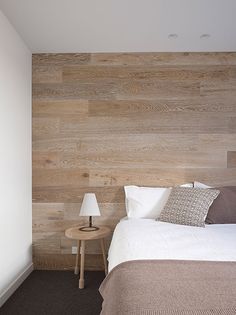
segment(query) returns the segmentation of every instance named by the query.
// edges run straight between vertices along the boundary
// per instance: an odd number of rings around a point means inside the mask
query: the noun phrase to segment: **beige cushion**
[[[187,188],[177,187],[179,188],[172,188],[169,198],[166,204],[159,217],[159,221],[162,221],[177,224],[194,226],[203,227],[205,226],[205,219],[207,215],[209,208],[216,197],[219,195],[220,191],[213,189]]]

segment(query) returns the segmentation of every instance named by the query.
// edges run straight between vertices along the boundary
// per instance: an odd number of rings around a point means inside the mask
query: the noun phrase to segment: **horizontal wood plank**
[[[120,80],[118,79],[127,80],[127,79],[134,80],[168,80],[166,81],[175,80],[191,81],[195,80],[198,81],[202,79],[226,80],[231,78],[235,78],[236,67],[216,66],[198,66],[194,65],[188,66],[156,66],[152,65],[148,66],[147,65],[123,66],[119,66],[89,65],[76,66],[63,67],[63,82],[76,82],[74,81],[87,82],[101,80]]]
[[[52,117],[50,118],[44,118],[36,117],[32,119],[33,129],[33,139],[38,137],[42,136],[48,139],[49,137],[54,135],[59,134],[60,120],[57,118]]]
[[[37,100],[33,101],[33,116],[38,117],[44,117],[46,118],[51,116],[54,117],[58,117],[69,114],[70,115],[78,115],[83,117],[87,115],[88,113],[88,100],[74,100],[66,99],[64,100],[59,100],[55,101],[47,100],[45,101],[41,100]]]
[[[90,171],[90,184],[100,187],[105,187],[131,185],[162,187],[177,186],[186,183],[196,181],[202,182],[213,186],[236,185],[236,169],[216,168],[178,168],[171,168],[141,169],[120,168],[119,170],[115,169],[95,169]],[[124,201],[122,198],[119,202]]]
[[[37,133],[37,138],[35,133],[33,130],[35,140],[34,138],[32,144],[33,153],[36,152],[33,155],[34,161],[41,160],[40,154],[45,156],[46,154],[51,155],[51,156],[57,152],[76,152],[79,145],[80,141],[77,136],[73,137],[67,136],[69,137],[64,137],[59,134],[56,138],[55,135],[51,136],[52,137],[47,137],[41,133]],[[38,139],[40,138],[40,135],[42,139]]]
[[[88,186],[89,176],[89,172],[84,169],[50,169],[35,169],[33,176],[33,186],[36,187],[45,186],[49,187],[62,186],[62,187],[67,186],[81,187]]]
[[[63,82],[62,73],[62,68],[57,66],[47,66],[43,65],[43,66],[34,67],[34,69],[32,77],[32,82],[33,84],[38,83],[61,83]]]
[[[105,150],[96,151],[88,150],[81,153],[71,155],[67,154],[62,155],[61,166],[64,167],[68,167],[75,170],[75,173],[78,168],[84,168],[91,169],[95,167],[98,168],[140,168],[144,169],[149,168],[167,168],[171,165],[172,168],[221,168],[227,166],[227,155],[225,151],[209,152],[193,151],[187,150],[182,152],[181,150],[175,151],[163,151],[160,149],[154,147],[152,151],[144,150],[138,150],[135,152],[131,150],[123,151],[114,149],[113,151]],[[66,172],[61,169],[58,171],[66,174]],[[43,172],[37,171],[39,177]],[[54,174],[52,170],[50,174]]]
[[[99,100],[90,100],[88,105],[89,117],[97,117],[104,116],[115,117],[130,116],[138,114],[143,116],[151,114],[156,116],[160,113],[164,113],[173,112],[178,113],[185,112],[183,113],[189,112],[194,114],[200,112],[200,113],[229,112],[236,113],[236,107],[235,100],[232,98],[225,100],[220,99],[214,100],[210,97],[191,97],[191,101],[189,98],[170,99],[144,100]]]
[[[70,202],[75,203],[82,202],[85,193],[91,192],[96,194],[98,200],[103,203],[120,203],[124,198],[124,194],[123,187],[112,187],[114,186],[106,187],[96,187],[88,186],[80,187],[76,186],[76,187],[65,185],[67,186],[49,186],[33,187],[33,202],[63,202],[67,203]]]
[[[71,64],[75,65],[82,64],[87,64],[90,60],[91,56],[90,54],[80,53],[55,53],[57,54],[49,53],[42,53],[40,54],[34,54],[32,55],[33,67],[41,65],[39,66],[51,65],[56,66],[61,65],[59,66]]]
[[[83,134],[84,136],[94,134],[140,134],[144,133],[171,134],[199,134],[206,133],[210,134],[217,133],[230,133],[234,131],[231,115],[219,113],[174,113],[159,113],[156,115],[149,114],[149,116],[137,115],[138,114],[128,117],[114,117],[111,120],[110,117],[90,117],[87,119],[80,119],[79,117],[63,118],[60,121],[60,133],[65,136],[79,134]],[[37,135],[43,137],[44,133],[43,132]]]
[[[180,66],[189,65],[213,65],[211,66],[220,65],[236,65],[236,55],[234,52],[230,53],[199,53],[189,52],[181,53],[172,52],[168,53],[105,53],[91,54],[91,64],[108,65],[169,65],[167,66],[176,65],[182,65]]]

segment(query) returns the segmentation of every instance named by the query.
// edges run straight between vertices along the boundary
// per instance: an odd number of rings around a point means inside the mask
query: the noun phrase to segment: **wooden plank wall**
[[[74,265],[74,258],[71,254],[72,242],[64,237],[64,230],[68,227],[85,222],[78,216],[82,198],[85,192],[95,192],[102,211],[102,217],[96,220],[98,224],[106,224],[114,228],[119,219],[125,215],[123,185],[132,184],[150,186],[177,185],[189,181],[198,180],[211,185],[236,185],[236,53],[147,53],[121,54],[33,54],[33,249],[35,267],[41,269],[69,269]],[[87,269],[99,269],[103,265],[97,244],[91,244],[88,248]]]

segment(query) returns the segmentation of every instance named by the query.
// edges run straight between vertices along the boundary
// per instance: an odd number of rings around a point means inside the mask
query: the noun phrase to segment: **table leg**
[[[74,273],[77,275],[79,272],[79,265],[78,267],[79,263],[80,249],[80,240],[78,240],[77,244],[77,248],[76,263]]]
[[[79,289],[83,289],[84,287],[84,270],[85,254],[85,240],[82,240],[81,243],[81,255],[80,272],[79,285]]]
[[[104,239],[102,239],[100,240],[102,252],[104,264],[105,271],[105,275],[106,275],[108,274],[107,261],[105,249]]]

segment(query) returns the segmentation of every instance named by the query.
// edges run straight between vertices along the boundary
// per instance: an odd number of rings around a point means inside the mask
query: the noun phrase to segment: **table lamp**
[[[92,231],[99,230],[99,227],[94,226],[92,223],[92,216],[99,216],[101,215],[100,212],[96,197],[97,196],[93,193],[86,193],[84,196],[80,211],[80,216],[89,216],[89,225],[80,228],[81,231],[88,231],[86,232]]]

